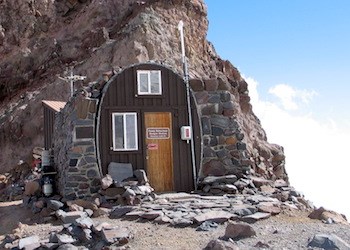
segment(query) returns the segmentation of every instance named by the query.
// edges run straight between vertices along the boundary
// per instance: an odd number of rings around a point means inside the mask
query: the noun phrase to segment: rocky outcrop
[[[1,46],[0,77],[1,100],[0,109],[0,144],[3,152],[0,158],[0,165],[2,170],[8,169],[20,159],[30,161],[31,147],[43,145],[41,99],[66,100],[69,94],[67,84],[56,78],[57,74],[63,75],[67,66],[75,65],[75,73],[88,76],[86,82],[96,81],[105,71],[116,71],[120,68],[135,63],[153,60],[168,65],[181,72],[180,48],[177,24],[181,19],[185,24],[186,48],[191,78],[204,79],[202,94],[215,99],[215,92],[219,90],[226,92],[219,114],[209,113],[205,119],[210,119],[212,129],[221,128],[212,123],[216,115],[231,117],[239,130],[235,136],[223,136],[231,143],[237,139],[242,142],[242,147],[246,147],[247,155],[239,157],[241,166],[250,166],[250,171],[255,175],[274,180],[279,179],[288,180],[284,165],[285,158],[282,147],[269,144],[259,120],[252,111],[247,85],[236,68],[230,62],[220,59],[211,43],[206,40],[208,25],[206,6],[202,0],[177,0],[161,1],[157,0],[139,1],[106,1],[88,0],[26,1],[4,1],[0,3],[0,42]],[[209,144],[205,152],[210,155],[212,150],[221,154],[220,144],[213,146]],[[219,162],[220,169],[228,167],[223,160]],[[202,112],[211,112],[204,102]],[[231,155],[240,151],[230,150]],[[215,164],[208,159],[207,164]],[[216,139],[224,139],[218,135]],[[224,99],[229,96],[229,100]]]

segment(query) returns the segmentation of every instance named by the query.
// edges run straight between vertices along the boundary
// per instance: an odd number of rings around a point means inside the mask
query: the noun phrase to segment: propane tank
[[[49,196],[53,193],[53,189],[51,181],[49,177],[47,177],[44,179],[44,183],[42,188],[43,190],[43,192],[45,196]]]

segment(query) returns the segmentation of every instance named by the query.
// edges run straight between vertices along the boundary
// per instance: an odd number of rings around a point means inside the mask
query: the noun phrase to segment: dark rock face
[[[88,1],[15,1],[0,2],[0,20],[7,20],[0,24],[0,144],[2,151],[0,158],[1,171],[6,171],[21,159],[29,161],[32,147],[43,145],[43,117],[41,107],[41,99],[67,100],[69,95],[69,86],[57,78],[56,74],[62,75],[67,65],[75,65],[75,74],[88,76],[85,82],[99,80],[103,72],[118,71],[119,67],[124,67],[131,64],[153,60],[173,67],[175,71],[180,72],[182,68],[177,26],[180,19],[185,23],[186,51],[189,62],[190,77],[195,79],[191,83],[202,119],[205,152],[201,176],[251,173],[269,179],[281,179],[288,180],[284,165],[285,158],[282,147],[268,143],[265,133],[258,118],[253,114],[246,82],[231,63],[220,58],[213,47],[206,39],[208,24],[206,6],[202,0],[186,1],[188,0],[168,1],[151,0],[147,1]],[[62,159],[72,172],[78,173],[84,167],[89,173],[89,178],[96,174],[94,159],[74,157],[68,159],[65,155]],[[87,190],[95,185],[99,185],[98,180],[89,179],[90,185],[80,187]],[[69,186],[79,185],[81,180],[71,180]],[[88,153],[90,145],[77,145]],[[80,158],[76,165],[70,166],[71,160]],[[72,127],[66,126],[66,131],[72,131]]]

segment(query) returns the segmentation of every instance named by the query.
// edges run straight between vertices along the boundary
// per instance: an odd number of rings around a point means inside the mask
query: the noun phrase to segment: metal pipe
[[[192,164],[193,178],[195,190],[197,190],[197,179],[196,166],[195,155],[194,138],[192,116],[191,108],[190,95],[189,78],[188,71],[188,67],[185,53],[185,49],[184,34],[183,29],[184,25],[182,20],[181,20],[178,25],[178,29],[180,33],[181,43],[182,61],[183,65],[184,79],[186,85],[187,105],[188,113],[189,125],[191,129],[191,138],[190,142],[191,152]]]

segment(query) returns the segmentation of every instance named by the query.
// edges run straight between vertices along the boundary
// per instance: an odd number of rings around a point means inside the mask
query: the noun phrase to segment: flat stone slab
[[[189,219],[181,218],[174,218],[169,222],[174,226],[178,227],[182,227],[191,226],[193,223],[193,221]]]
[[[35,236],[37,235],[33,236],[32,236],[20,239],[19,242],[19,249],[22,249],[26,247],[27,246],[39,243],[40,239],[39,236]]]
[[[270,217],[272,215],[269,213],[258,212],[251,215],[248,215],[241,218],[240,220],[248,223],[253,223],[259,220],[266,219]]]
[[[126,214],[134,210],[135,208],[131,206],[122,206],[120,207],[115,207],[110,214],[110,218],[114,219],[119,218],[120,218]]]
[[[269,213],[273,215],[279,214],[281,211],[281,209],[279,207],[275,206],[272,204],[259,204],[257,207],[260,212]]]
[[[255,206],[249,205],[241,204],[239,205],[235,205],[231,207],[231,211],[236,214],[240,216],[244,216],[253,214],[257,212],[257,208]]]
[[[196,208],[194,209],[199,208],[199,209],[208,208],[226,208],[231,206],[231,204],[227,202],[221,202],[223,203],[216,202],[218,203],[214,202],[199,202],[197,203],[191,204],[191,208]]]
[[[133,177],[133,171],[132,164],[128,163],[121,163],[111,162],[108,166],[108,173],[112,178],[113,180],[117,182],[121,182],[125,179],[130,178],[128,177]]]
[[[211,184],[215,182],[220,183],[224,183],[233,184],[237,179],[236,175],[228,175],[226,176],[209,176],[205,177],[201,183],[205,185],[206,184]]]
[[[268,197],[261,195],[252,195],[254,196],[250,196],[246,198],[247,202],[249,202],[253,204],[258,204],[262,202],[271,202],[280,203],[280,201],[278,199],[270,197]]]
[[[84,229],[85,228],[91,228],[93,225],[93,220],[89,217],[82,217],[84,218],[79,218],[75,220],[75,224],[79,226]]]
[[[125,238],[129,238],[130,234],[129,230],[127,228],[123,228],[115,227],[117,228],[109,229],[102,229],[102,236],[107,242],[112,243],[116,242],[120,239]]]
[[[81,211],[75,211],[65,212],[62,210],[57,210],[56,213],[57,216],[61,219],[64,224],[67,224],[74,223],[76,219],[80,218],[84,218],[88,216],[87,215],[85,212]]]
[[[160,216],[162,216],[165,214],[161,211],[151,211],[143,213],[140,217],[145,219],[152,220],[153,220]]]
[[[58,242],[60,245],[64,244],[68,244],[76,242],[76,241],[71,235],[65,234],[57,234],[56,236],[58,240]]]
[[[199,195],[195,195],[182,192],[178,192],[180,193],[168,193],[157,195],[157,199],[166,199],[171,201],[183,199],[189,199],[200,198],[200,196]]]
[[[125,214],[125,217],[129,219],[136,219],[140,217],[145,213],[145,211],[141,211],[140,210],[136,211],[132,211]]]
[[[207,212],[194,217],[195,222],[200,223],[202,223],[206,221],[210,221],[218,223],[222,223],[232,218],[236,218],[238,216],[236,215],[228,212],[222,211],[209,211]]]

